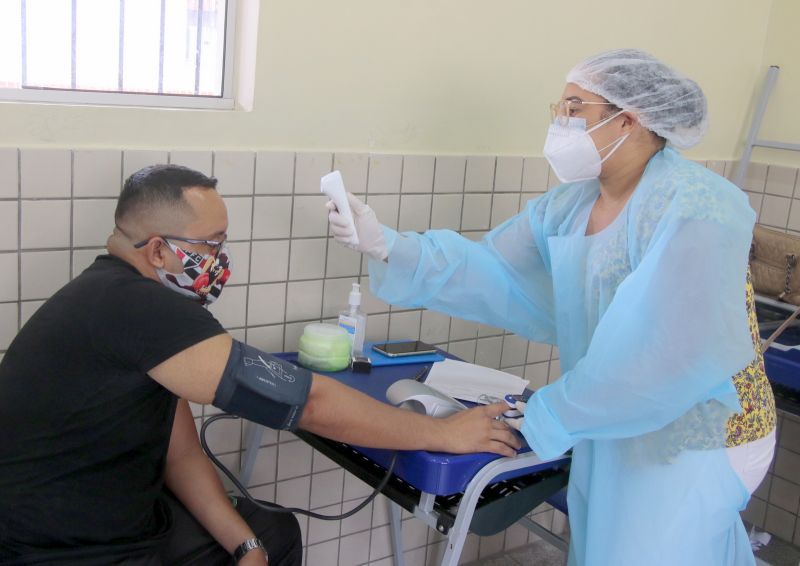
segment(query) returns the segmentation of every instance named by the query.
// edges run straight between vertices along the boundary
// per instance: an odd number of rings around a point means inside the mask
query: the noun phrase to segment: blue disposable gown
[[[748,253],[755,216],[744,194],[734,185],[667,148],[652,157],[640,182],[621,214],[600,233],[584,236],[590,212],[600,190],[597,180],[562,185],[527,203],[527,208],[474,243],[451,231],[432,230],[422,234],[385,231],[390,247],[389,263],[370,261],[371,290],[385,301],[406,306],[422,306],[510,330],[532,340],[559,345],[563,373],[560,379],[537,390],[526,407],[523,433],[530,446],[545,460],[574,449],[568,495],[571,536],[570,563],[589,566],[656,565],[750,565],[755,561],[739,513],[750,496],[729,463],[724,446],[727,418],[740,407],[731,377],[755,358],[747,317],[745,291]]]

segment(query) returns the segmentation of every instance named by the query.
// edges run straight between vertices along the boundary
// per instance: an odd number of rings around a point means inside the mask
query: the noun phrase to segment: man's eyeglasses
[[[565,99],[550,105],[551,119],[551,123],[557,124],[566,127],[569,123],[569,118],[581,110],[584,105],[604,105],[615,106],[610,102],[583,101],[576,99]]]
[[[220,241],[199,239],[186,238],[168,235],[162,235],[160,236],[154,236],[139,242],[133,245],[134,249],[139,249],[143,247],[154,237],[158,237],[166,241],[170,240],[174,240],[191,244],[209,246],[212,250],[214,255],[217,255],[224,244],[225,240]]]

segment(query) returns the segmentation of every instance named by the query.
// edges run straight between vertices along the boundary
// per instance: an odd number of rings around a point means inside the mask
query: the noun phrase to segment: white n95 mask
[[[582,181],[593,179],[600,175],[602,163],[612,155],[623,143],[629,134],[624,135],[601,149],[597,149],[589,133],[603,126],[622,112],[621,111],[594,125],[587,131],[585,119],[570,117],[566,126],[554,121],[549,127],[543,153],[559,180],[563,183]],[[599,152],[611,146],[615,145],[607,155],[601,159]]]

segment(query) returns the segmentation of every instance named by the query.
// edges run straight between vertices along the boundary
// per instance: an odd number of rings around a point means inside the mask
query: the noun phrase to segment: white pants
[[[732,467],[751,494],[756,490],[764,478],[772,461],[775,449],[775,429],[765,437],[739,446],[727,448],[726,450]]]

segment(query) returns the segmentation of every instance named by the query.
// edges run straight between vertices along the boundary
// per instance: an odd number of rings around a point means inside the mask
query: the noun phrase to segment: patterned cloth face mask
[[[197,300],[204,305],[212,304],[220,295],[223,287],[230,277],[230,255],[227,246],[223,244],[216,254],[202,254],[185,250],[165,240],[170,249],[176,254],[183,264],[183,272],[176,274],[168,272],[161,268],[156,269],[160,281],[169,288],[187,297]]]

